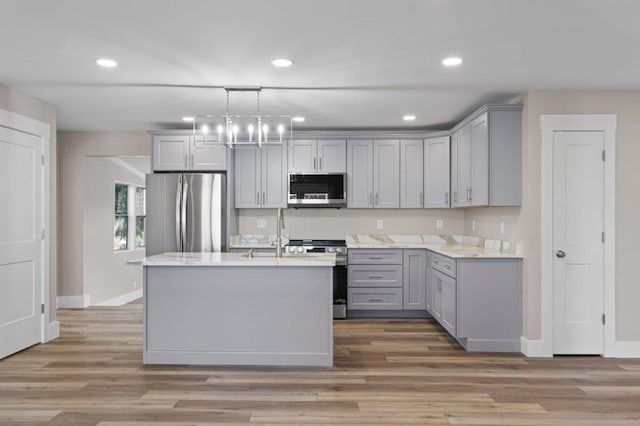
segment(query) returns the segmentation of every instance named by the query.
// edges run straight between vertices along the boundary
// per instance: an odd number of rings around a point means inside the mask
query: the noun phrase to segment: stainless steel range
[[[316,253],[335,253],[336,257],[336,265],[333,270],[333,317],[337,319],[347,319],[347,248],[345,240],[325,240],[303,239],[291,239],[285,247],[285,251],[290,254],[298,254],[302,255]]]

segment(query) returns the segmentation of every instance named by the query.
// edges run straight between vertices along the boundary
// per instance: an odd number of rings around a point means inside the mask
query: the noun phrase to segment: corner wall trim
[[[87,294],[79,296],[57,296],[57,309],[80,309],[87,308],[90,304],[90,295]]]
[[[57,338],[60,336],[60,323],[59,321],[56,321],[48,323],[48,333],[46,341],[48,342]]]
[[[530,340],[524,337],[521,337],[521,351],[525,356],[530,357],[553,357],[549,352],[545,350],[544,344],[542,340]]]
[[[141,298],[143,295],[143,289],[141,288],[136,290],[114,298],[95,304],[95,306],[120,306],[128,303],[134,300]]]

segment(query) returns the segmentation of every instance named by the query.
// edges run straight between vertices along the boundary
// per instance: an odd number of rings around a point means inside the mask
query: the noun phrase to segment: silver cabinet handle
[[[472,201],[472,187],[469,187],[469,191],[468,200],[471,201]]]
[[[454,191],[453,194],[453,202],[456,203],[457,203],[457,191]]]
[[[188,168],[188,156],[186,153],[184,156],[184,164],[185,168]]]
[[[556,257],[560,258],[564,258],[566,255],[566,253],[562,250],[558,250],[556,253]]]
[[[182,244],[181,231],[181,199],[182,179],[183,175],[179,175],[178,178],[176,190],[176,209],[175,213],[176,217],[175,220],[176,232],[176,249],[179,253],[182,251],[181,242]]]
[[[188,184],[186,178],[184,178],[183,183],[182,189],[181,210],[181,225],[182,251],[190,251],[191,247],[187,247],[187,215],[186,208],[187,210]]]
[[[371,298],[370,297],[369,302],[381,302],[384,301],[380,298]]]
[[[320,157],[319,160],[319,165],[318,170],[321,171],[322,169],[322,157]]]
[[[448,204],[449,202],[449,193],[445,191],[445,204]]]
[[[259,192],[257,192],[256,195],[256,205],[259,205],[260,203],[260,199]]]
[[[266,192],[263,192],[262,195],[262,203],[263,205],[266,204]]]
[[[370,256],[369,259],[370,260],[383,260],[383,257],[374,257]]]
[[[377,192],[375,195],[375,205],[377,206],[379,202],[379,196],[378,198],[379,194]]]
[[[369,205],[372,206],[373,206],[373,195],[371,192],[369,195]]]
[[[316,166],[317,160],[315,156],[313,160],[314,165],[313,168],[316,169]]]
[[[372,279],[381,279],[382,277],[382,275],[369,275],[369,277],[367,278]]]
[[[423,197],[423,192],[420,192],[419,196],[420,202],[418,203],[422,206],[424,204]]]
[[[193,169],[195,165],[194,156],[193,152],[191,155],[191,169]]]

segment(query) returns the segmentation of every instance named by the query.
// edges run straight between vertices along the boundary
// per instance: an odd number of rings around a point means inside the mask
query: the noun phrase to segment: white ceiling
[[[301,128],[444,128],[485,102],[503,102],[529,89],[640,89],[640,25],[640,1],[634,0],[498,0],[172,0],[2,0],[0,19],[0,82],[27,94],[53,103],[58,109],[58,125],[60,130],[141,130],[184,127],[182,115],[225,112],[225,91],[205,86],[266,86],[261,95],[262,113],[303,115],[308,119]],[[231,113],[254,113],[254,94],[231,94]],[[444,57],[455,54],[464,58],[464,64],[456,69],[445,69],[440,62]],[[115,58],[121,65],[115,69],[98,68],[92,59],[103,56]],[[296,60],[290,69],[275,69],[269,61],[277,56]],[[400,118],[407,113],[414,113],[418,120],[408,125]]]

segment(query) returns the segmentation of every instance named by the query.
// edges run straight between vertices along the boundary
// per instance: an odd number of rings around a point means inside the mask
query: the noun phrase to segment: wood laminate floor
[[[40,423],[72,425],[177,424],[414,424],[599,425],[640,424],[640,360],[608,359],[597,357],[562,357],[551,359],[529,359],[517,354],[464,353],[433,320],[352,320],[335,322],[335,368],[329,369],[236,368],[142,366],[142,305],[132,304],[120,307],[99,307],[82,310],[58,310],[62,337],[48,344],[36,346],[0,361],[0,425]]]

